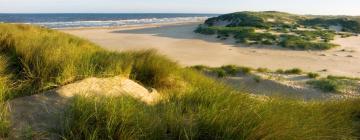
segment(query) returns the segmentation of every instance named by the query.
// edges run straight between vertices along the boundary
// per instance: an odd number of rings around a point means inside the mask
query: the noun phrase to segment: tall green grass
[[[155,87],[164,99],[154,105],[147,105],[137,100],[127,97],[108,98],[104,97],[75,97],[65,116],[63,129],[57,132],[66,139],[199,139],[355,139],[359,132],[354,123],[360,112],[359,100],[347,101],[305,102],[292,100],[274,99],[267,99],[252,97],[245,93],[233,89],[219,82],[205,76],[191,69],[182,68],[166,58],[157,54],[153,51],[131,52],[109,52],[85,40],[52,30],[26,25],[18,25],[0,24],[0,52],[7,60],[6,76],[10,76],[5,83],[14,83],[5,94],[5,98],[8,99],[37,93],[81,79],[88,77],[104,77],[118,75],[126,76],[135,80],[148,87]],[[7,123],[6,118],[5,121],[0,120],[0,124]]]
[[[171,62],[166,58],[155,54],[154,51],[130,52],[117,53],[106,51],[96,45],[85,40],[62,33],[51,30],[38,27],[23,25],[18,25],[0,24],[0,52],[8,57],[11,61],[11,71],[16,76],[12,79],[17,83],[16,91],[11,95],[7,95],[8,99],[20,96],[29,95],[40,92],[72,82],[81,79],[88,77],[103,77],[119,75],[127,76],[139,81],[148,86],[155,87],[170,83],[176,79],[169,74],[173,67],[178,67],[175,63]],[[155,69],[151,67],[162,65],[168,69]]]
[[[8,109],[4,96],[8,91],[9,93],[9,86],[10,84],[8,78],[10,77],[6,74],[7,64],[8,66],[7,61],[5,57],[0,55],[0,139],[6,137],[9,131],[8,110]]]
[[[302,139],[320,139],[356,139],[356,129],[354,129],[353,121],[359,113],[360,109],[359,101],[322,102],[302,102],[291,100],[270,99],[268,100],[258,100],[233,90],[226,86],[206,78],[197,76],[192,72],[185,72],[188,76],[185,81],[192,81],[187,84],[191,86],[181,90],[169,90],[163,93],[166,99],[155,105],[150,106],[143,103],[126,97],[112,98],[94,97],[90,100],[85,97],[77,97],[71,106],[66,118],[64,136],[68,139],[211,139]]]

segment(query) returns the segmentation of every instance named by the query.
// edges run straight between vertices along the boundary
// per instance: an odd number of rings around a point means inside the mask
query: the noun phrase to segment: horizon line
[[[266,12],[273,11],[275,10],[245,10],[243,11],[239,11],[223,13],[204,12],[193,12],[195,13],[189,12],[0,12],[0,14],[204,14],[204,15],[208,14],[219,15],[231,13],[242,12]],[[276,11],[276,9],[275,12],[282,12],[297,15],[301,15],[324,16],[353,16],[355,17],[360,16],[360,14],[319,14],[300,13],[291,12],[283,11]]]

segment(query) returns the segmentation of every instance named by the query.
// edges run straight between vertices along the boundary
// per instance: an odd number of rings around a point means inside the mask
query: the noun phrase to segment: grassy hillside
[[[256,44],[269,45],[279,45],[286,48],[305,50],[325,50],[333,48],[337,46],[336,44],[328,43],[337,35],[344,37],[351,36],[360,33],[360,21],[355,17],[307,16],[303,16],[280,12],[270,11],[265,12],[240,12],[223,15],[206,20],[204,24],[200,25],[195,31],[195,32],[208,35],[212,35],[216,34],[219,38],[223,40],[231,36],[232,36],[236,39],[238,43],[242,43],[252,45]],[[338,27],[342,32],[336,32],[331,28]]]
[[[182,68],[172,61],[152,51],[134,52],[109,52],[88,41],[56,31],[27,25],[18,25],[0,24],[0,40],[1,72],[0,91],[5,101],[14,98],[34,94],[88,77],[104,77],[118,75],[122,75],[138,81],[147,87],[154,87],[163,95],[163,100],[154,105],[147,105],[137,100],[127,97],[108,98],[104,97],[76,97],[68,109],[63,121],[64,129],[56,132],[66,139],[356,139],[360,132],[356,124],[360,114],[360,105],[359,100],[311,102],[270,98],[257,98],[241,91],[235,90],[226,85],[205,76],[200,73],[188,68]],[[4,104],[0,104],[0,132],[5,138],[8,128],[7,111]]]

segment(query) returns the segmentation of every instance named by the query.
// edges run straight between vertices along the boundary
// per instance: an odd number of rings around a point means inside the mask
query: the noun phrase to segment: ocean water
[[[107,27],[129,25],[145,24],[158,23],[183,22],[188,22],[204,20],[210,17],[218,16],[215,14],[163,14],[165,13],[158,14],[154,13],[148,14],[146,13],[142,14],[138,13],[134,14],[129,13],[123,14],[112,13],[100,14],[94,14],[90,13],[86,14],[65,13],[67,14],[0,14],[0,22],[9,23],[16,23],[33,24],[43,26],[50,28],[71,28],[94,27]]]

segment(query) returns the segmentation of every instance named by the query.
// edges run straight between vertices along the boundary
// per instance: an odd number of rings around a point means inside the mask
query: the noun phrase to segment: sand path
[[[188,66],[201,64],[215,67],[228,64],[232,64],[257,68],[258,67],[265,67],[274,70],[278,69],[299,68],[304,70],[313,72],[325,70],[324,74],[329,74],[349,76],[360,76],[360,37],[352,37],[333,41],[342,45],[342,47],[327,51],[297,51],[284,49],[277,47],[247,47],[243,45],[235,44],[233,40],[220,41],[212,36],[207,36],[193,33],[194,28],[198,25],[193,23],[192,24],[174,25],[151,25],[135,27],[124,27],[109,29],[87,29],[61,30],[65,32],[88,39],[108,49],[120,51],[129,50],[156,49],[161,53],[177,61],[184,66]],[[345,51],[340,50],[345,49]]]

